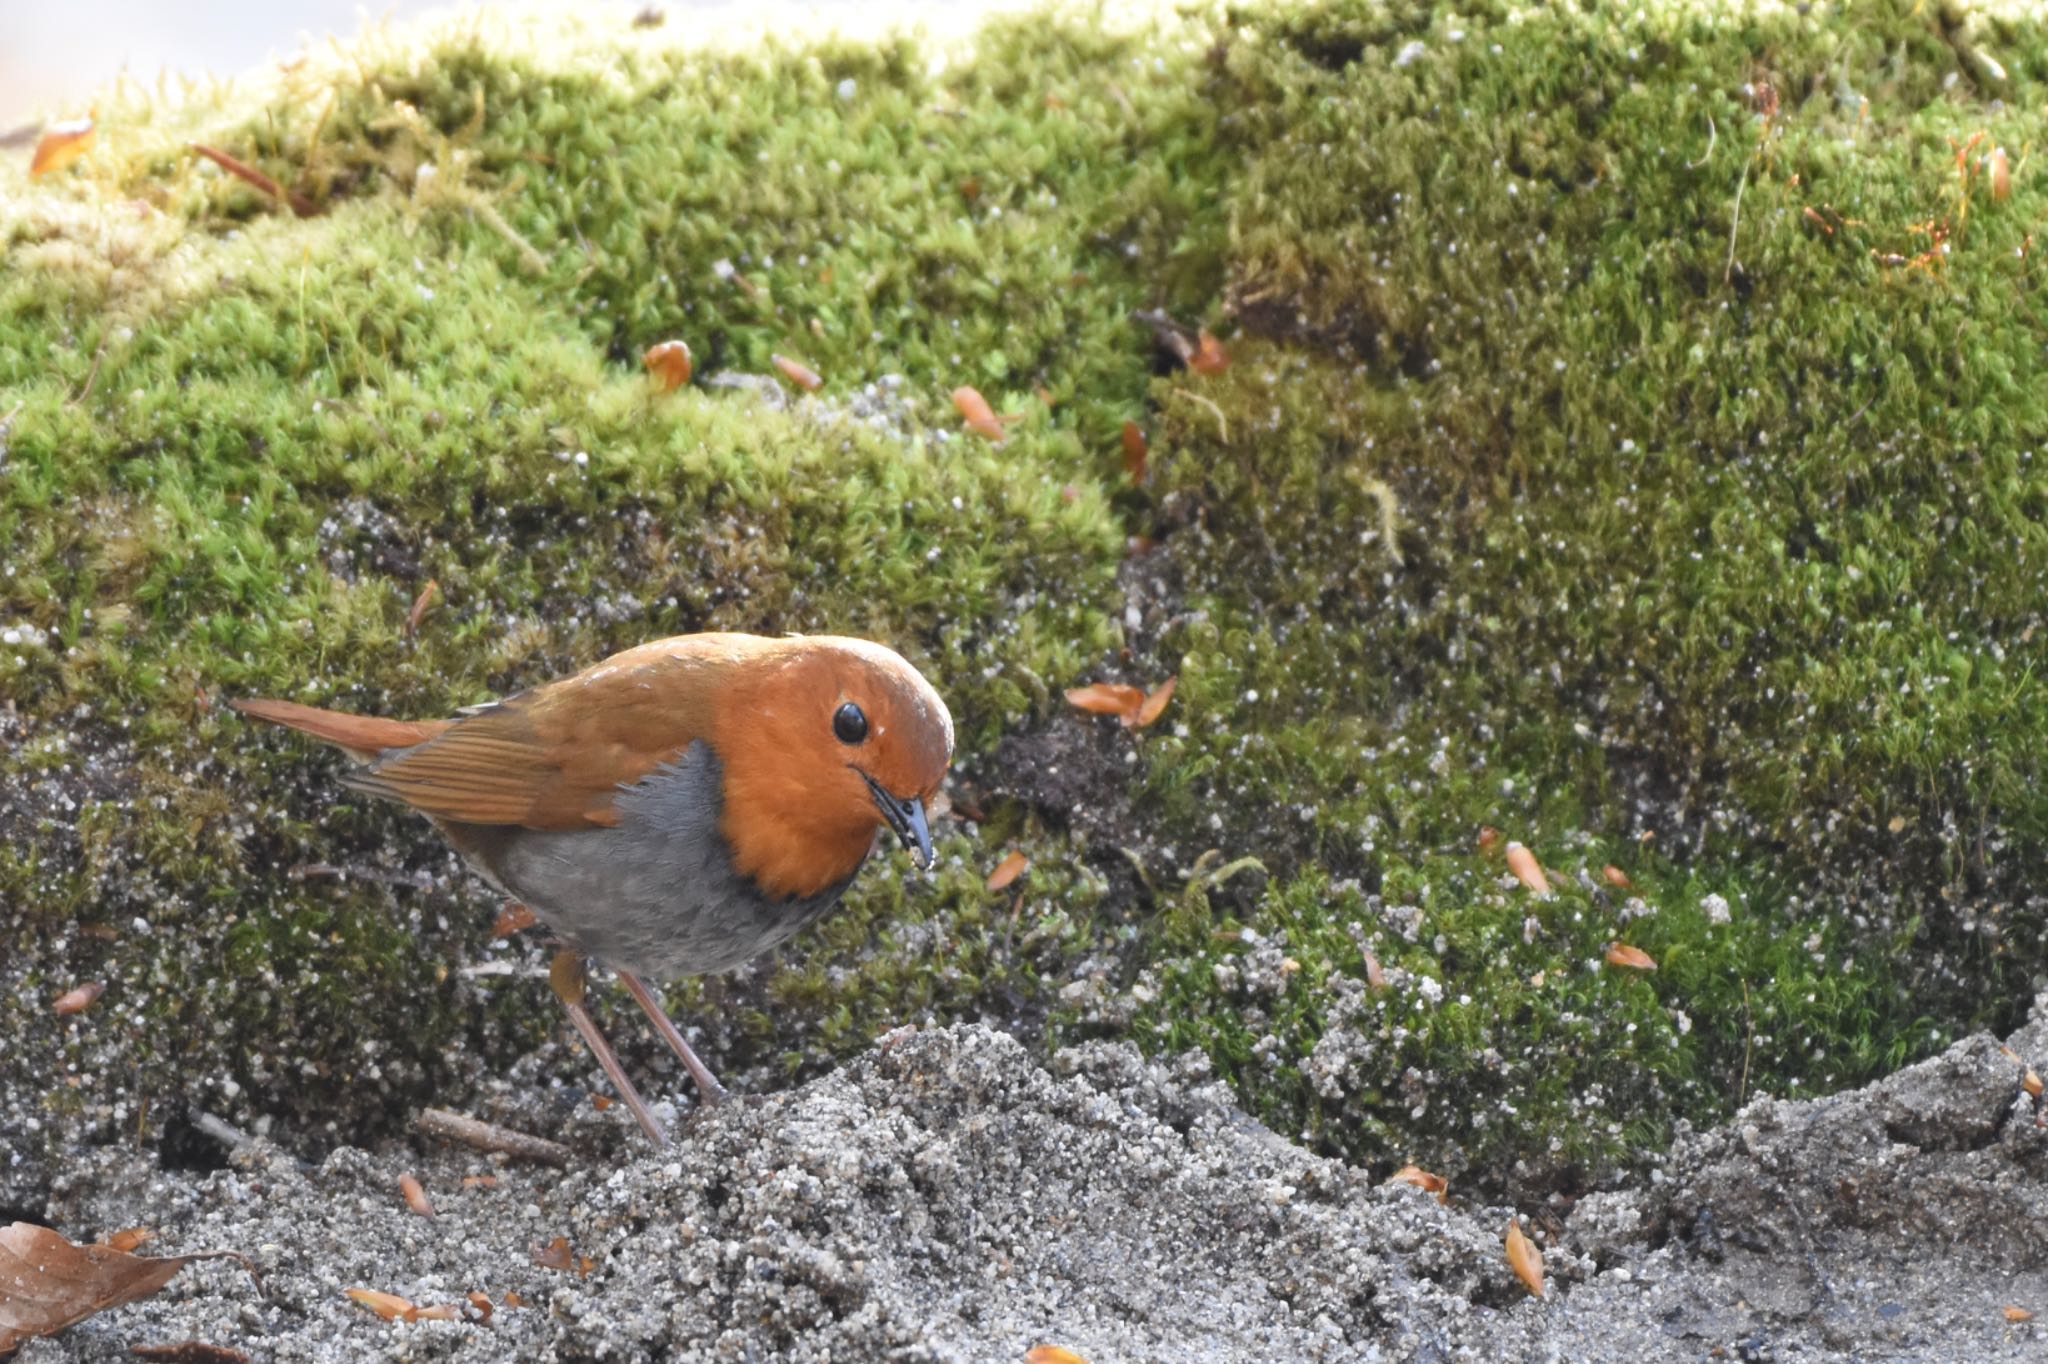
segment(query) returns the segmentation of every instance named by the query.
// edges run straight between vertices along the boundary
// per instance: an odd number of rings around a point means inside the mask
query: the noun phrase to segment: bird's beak
[[[915,797],[900,799],[894,796],[872,777],[862,773],[875,803],[888,825],[898,835],[921,869],[928,869],[936,862],[926,813],[922,800]]]

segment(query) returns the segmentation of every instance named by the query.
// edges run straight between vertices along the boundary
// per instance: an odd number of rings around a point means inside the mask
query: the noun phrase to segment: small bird
[[[894,650],[855,638],[704,633],[657,640],[619,653],[578,673],[441,720],[411,722],[347,714],[276,700],[236,700],[234,710],[335,744],[366,765],[344,784],[422,811],[484,880],[526,906],[567,944],[555,957],[550,982],[595,1057],[656,1146],[667,1138],[583,1006],[587,956],[609,964],[690,1073],[707,1105],[726,1097],[644,982],[728,970],[787,940],[830,910],[853,881],[886,824],[927,868],[934,857],[926,808],[949,768],[954,736],[950,713],[930,683]]]

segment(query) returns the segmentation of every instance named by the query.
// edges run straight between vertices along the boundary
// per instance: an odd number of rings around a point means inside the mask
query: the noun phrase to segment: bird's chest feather
[[[718,758],[700,741],[678,758],[622,791],[613,804],[619,820],[614,827],[568,833],[497,826],[442,825],[453,843],[492,882],[533,909],[540,919],[590,956],[636,973],[661,978],[725,971],[781,943],[828,912],[853,879],[852,875],[812,896],[772,897],[734,869],[731,853],[720,831],[722,776]]]

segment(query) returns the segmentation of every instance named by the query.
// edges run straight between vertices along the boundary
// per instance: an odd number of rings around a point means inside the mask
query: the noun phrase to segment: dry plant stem
[[[560,1166],[568,1164],[571,1153],[567,1147],[549,1140],[449,1111],[429,1108],[420,1113],[416,1126],[424,1134],[454,1141],[478,1150],[541,1163]]]
[[[728,1092],[696,1055],[646,984],[630,971],[617,970],[619,978],[650,1018],[657,1032],[682,1061],[699,1090],[701,1104],[708,1107],[725,1101],[729,1097]]]
[[[572,950],[564,949],[556,954],[550,978],[552,986],[586,1045],[655,1146],[662,1147],[668,1143],[666,1133],[627,1076],[613,1051],[582,1003],[587,982],[583,957]]]

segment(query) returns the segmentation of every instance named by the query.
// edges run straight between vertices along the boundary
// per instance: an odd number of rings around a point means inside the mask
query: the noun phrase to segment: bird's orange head
[[[860,867],[880,826],[887,824],[927,867],[933,858],[925,805],[945,779],[954,738],[950,713],[930,683],[895,651],[867,641],[840,637],[798,637],[772,641],[723,679],[711,740],[725,768],[725,805],[721,826],[737,869],[772,894],[809,895],[844,880]]]

